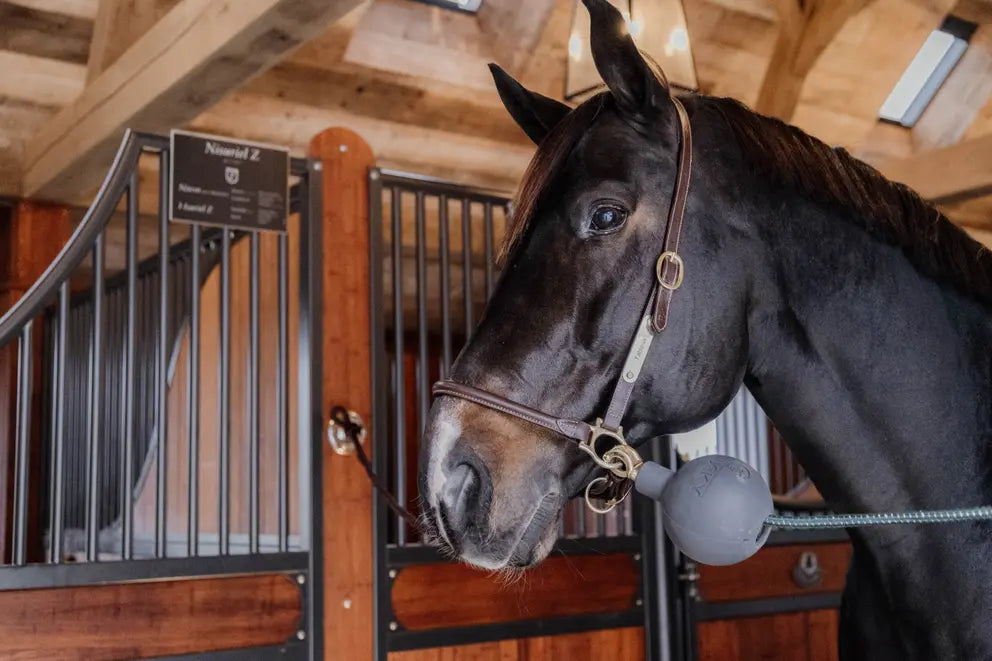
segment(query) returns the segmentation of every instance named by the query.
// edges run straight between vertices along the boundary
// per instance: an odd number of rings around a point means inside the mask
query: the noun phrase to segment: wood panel
[[[838,657],[837,643],[838,613],[833,610],[820,610],[700,623],[698,627],[697,661],[835,661]]]
[[[640,578],[637,565],[629,555],[620,553],[603,555],[553,556],[521,577],[518,582],[500,580],[491,573],[460,564],[417,565],[401,570],[392,587],[392,606],[398,621],[407,629],[418,630],[583,614],[626,610],[634,606]]]
[[[846,543],[813,545],[768,547],[741,563],[724,567],[700,566],[699,588],[703,599],[709,602],[733,601],[822,592],[838,592],[843,589],[852,548]],[[811,588],[800,588],[793,579],[792,572],[803,552],[812,552],[816,554],[823,578],[819,584]]]
[[[549,661],[553,660],[572,661],[603,661],[613,659],[620,661],[638,661],[645,658],[643,629],[639,627],[584,632],[573,634],[508,640],[451,647],[395,652],[388,654],[389,661]]]
[[[71,233],[72,227],[68,210],[63,207],[20,202],[8,209],[0,209],[0,316],[12,307],[41,275],[61,249]],[[9,535],[13,512],[13,471],[15,447],[14,437],[16,412],[17,354],[18,342],[14,341],[0,349],[0,561],[10,560]],[[41,459],[42,380],[39,376],[42,368],[43,326],[38,322],[33,331],[32,430],[29,474],[37,474]],[[38,511],[39,501],[37,492],[28,498],[28,540],[41,540],[38,528],[42,520]],[[28,560],[36,560],[41,548],[28,548]]]
[[[328,128],[312,138],[308,154],[321,160],[323,171],[323,355],[323,412],[333,405],[343,405],[358,412],[368,424],[370,436],[378,431],[371,415],[372,398],[370,381],[371,341],[369,301],[368,170],[376,163],[370,147],[357,134],[342,128]],[[368,479],[356,458],[336,455],[325,442],[323,455],[324,607],[325,652],[327,659],[340,658],[340,650],[348,650],[349,658],[361,661],[373,659],[373,587],[372,490]]]
[[[38,590],[0,591],[0,638],[3,642],[3,657],[29,661],[132,659],[281,644],[295,636],[301,617],[301,601],[298,586],[283,574],[241,577]]]

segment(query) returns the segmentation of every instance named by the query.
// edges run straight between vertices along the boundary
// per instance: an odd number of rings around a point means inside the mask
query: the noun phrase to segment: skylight
[[[471,13],[476,13],[482,3],[482,0],[417,0],[417,1],[449,9]]]
[[[965,51],[970,37],[975,28],[974,24],[949,16],[941,27],[930,34],[880,109],[879,115],[882,119],[908,127],[913,126]]]

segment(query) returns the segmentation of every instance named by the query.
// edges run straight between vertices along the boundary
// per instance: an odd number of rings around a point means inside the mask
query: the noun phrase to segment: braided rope
[[[992,505],[968,508],[890,513],[841,514],[808,516],[804,517],[773,515],[766,518],[765,522],[767,526],[784,529],[823,529],[902,524],[933,524],[992,519]]]

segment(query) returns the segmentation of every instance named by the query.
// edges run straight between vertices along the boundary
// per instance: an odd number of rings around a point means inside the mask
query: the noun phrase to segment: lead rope
[[[413,514],[403,507],[382,483],[373,469],[371,463],[362,446],[361,440],[362,426],[352,421],[347,410],[341,406],[333,406],[330,415],[332,420],[343,429],[345,433],[352,442],[355,449],[355,455],[365,471],[371,483],[384,499],[387,506],[402,519],[415,529],[419,529],[419,521]]]
[[[782,529],[821,529],[844,528],[902,524],[937,524],[992,519],[992,506],[936,510],[922,510],[903,512],[848,514],[835,514],[804,516],[794,516],[772,515],[765,519],[765,526]]]

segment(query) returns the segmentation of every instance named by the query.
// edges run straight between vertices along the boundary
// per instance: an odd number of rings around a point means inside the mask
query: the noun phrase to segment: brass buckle
[[[664,288],[673,291],[679,288],[683,282],[684,272],[684,263],[681,257],[675,251],[665,251],[659,257],[656,264],[656,275],[659,285]],[[670,283],[666,282],[663,276],[664,268],[666,262],[670,262],[676,267],[675,283]]]
[[[618,446],[627,444],[621,427],[615,431],[602,427],[602,418],[597,418],[595,424],[591,426],[591,431],[589,436],[586,440],[579,443],[579,448],[588,454],[598,466],[612,472],[619,470],[623,470],[624,467],[620,459],[609,462],[605,461],[605,456],[612,448],[608,449],[602,453],[598,452],[597,442],[600,438],[605,437],[611,438],[617,442]]]
[[[621,426],[615,431],[602,427],[602,419],[597,419],[587,439],[578,446],[589,455],[597,465],[609,471],[617,478],[626,482],[628,486],[619,497],[607,500],[604,507],[600,507],[595,504],[591,495],[591,491],[594,485],[609,482],[608,478],[603,476],[597,477],[588,484],[584,493],[587,506],[596,513],[603,514],[610,512],[626,498],[643,462],[638,452],[626,442]],[[600,453],[596,445],[598,440],[604,436],[613,439],[617,444]]]

